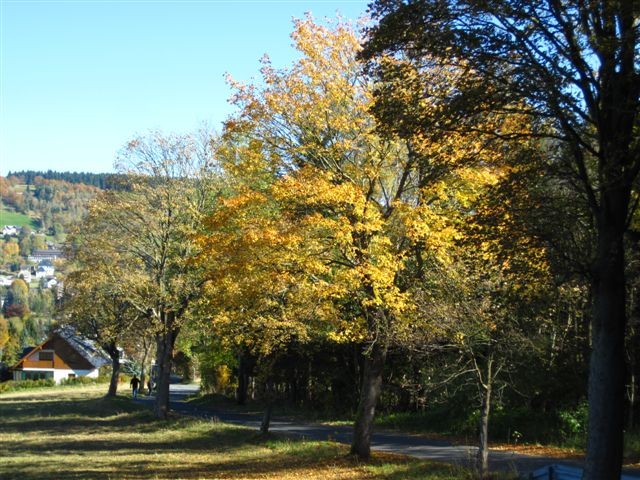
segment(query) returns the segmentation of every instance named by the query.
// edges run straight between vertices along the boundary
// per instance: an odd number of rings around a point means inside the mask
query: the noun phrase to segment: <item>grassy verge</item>
[[[370,462],[360,462],[347,455],[347,447],[331,442],[294,441],[276,437],[262,438],[251,429],[178,416],[165,421],[155,421],[149,411],[132,402],[129,397],[104,398],[105,385],[95,385],[0,394],[0,479],[149,479],[216,479],[220,478],[267,479],[398,479],[453,480],[470,478],[468,473],[450,466],[386,454],[375,454]]]

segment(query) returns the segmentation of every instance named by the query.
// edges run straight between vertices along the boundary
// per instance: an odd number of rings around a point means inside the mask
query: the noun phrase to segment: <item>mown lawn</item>
[[[455,480],[470,478],[469,473],[450,466],[385,454],[375,454],[370,462],[360,462],[349,456],[347,447],[336,443],[300,441],[277,437],[261,438],[253,429],[178,416],[166,421],[156,421],[150,413],[124,396],[113,399],[104,398],[105,385],[33,390],[0,395],[0,479],[52,479],[80,479],[295,479],[395,479]]]

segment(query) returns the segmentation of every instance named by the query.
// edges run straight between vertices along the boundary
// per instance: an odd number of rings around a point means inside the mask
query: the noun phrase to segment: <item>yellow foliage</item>
[[[215,212],[205,222],[207,232],[197,238],[202,251],[197,263],[207,271],[209,303],[217,306],[213,324],[241,343],[265,355],[294,338],[301,340],[320,334],[336,342],[372,340],[382,328],[410,332],[417,303],[401,280],[409,275],[417,253],[440,265],[452,264],[469,215],[479,197],[504,174],[501,148],[475,132],[437,130],[381,135],[372,112],[375,92],[356,61],[361,42],[352,25],[340,21],[330,26],[317,25],[309,16],[296,22],[292,39],[302,57],[287,70],[273,69],[268,57],[262,58],[262,86],[244,85],[229,78],[238,112],[226,124],[220,154],[234,193],[221,200]],[[406,70],[404,80],[444,96],[454,93],[465,77],[460,69],[436,69],[419,72],[397,60],[386,59]],[[442,109],[435,96],[425,97],[421,88],[395,88],[394,95],[425,118],[437,118]],[[506,132],[511,127],[504,119],[484,118],[477,120]]]

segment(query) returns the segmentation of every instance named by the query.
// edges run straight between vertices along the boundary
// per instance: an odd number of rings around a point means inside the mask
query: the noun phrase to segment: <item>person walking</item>
[[[137,397],[140,384],[140,380],[138,379],[136,375],[130,380],[130,385],[132,389],[132,395],[135,400]]]

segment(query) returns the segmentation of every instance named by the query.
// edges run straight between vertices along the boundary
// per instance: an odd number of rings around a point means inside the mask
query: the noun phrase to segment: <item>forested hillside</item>
[[[20,179],[22,183],[29,185],[34,185],[40,181],[39,179],[50,180],[60,180],[68,183],[90,185],[103,189],[109,187],[111,179],[115,174],[101,173],[99,174],[87,172],[62,172],[49,170],[45,171],[35,171],[29,170],[25,171],[8,172],[7,177],[16,177]]]
[[[72,225],[81,221],[86,212],[87,204],[95,195],[99,188],[95,186],[65,180],[49,179],[39,176],[24,177],[11,175],[7,177],[0,177],[0,191],[2,214],[0,221],[1,225],[12,225],[19,222],[11,221],[19,218],[13,214],[20,214],[30,218],[30,227],[59,241],[63,239],[65,231]],[[55,174],[48,172],[53,176],[64,177],[66,174]]]

